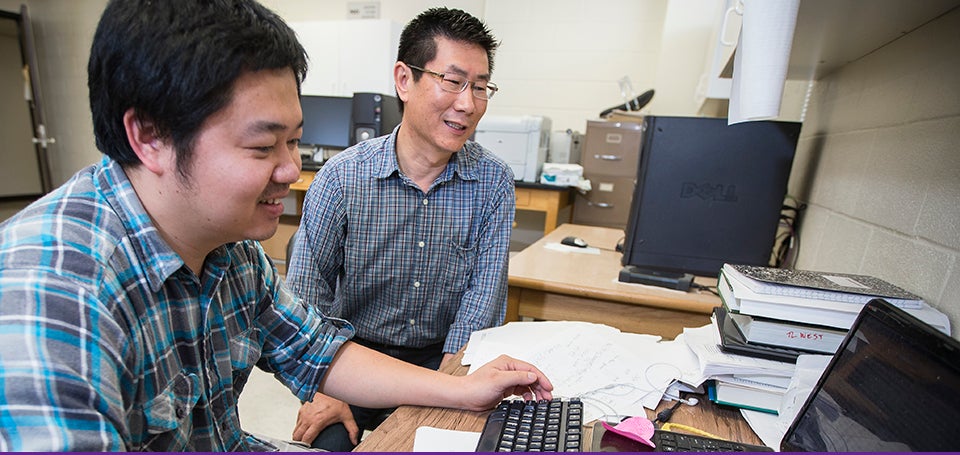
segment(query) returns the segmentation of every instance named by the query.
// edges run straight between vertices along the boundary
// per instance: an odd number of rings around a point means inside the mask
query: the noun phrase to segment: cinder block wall
[[[798,268],[869,274],[884,278],[924,297],[929,303],[950,316],[955,339],[960,333],[960,222],[960,78],[960,9],[956,9],[870,54],[817,81],[804,124],[789,191],[809,205],[802,223]]]

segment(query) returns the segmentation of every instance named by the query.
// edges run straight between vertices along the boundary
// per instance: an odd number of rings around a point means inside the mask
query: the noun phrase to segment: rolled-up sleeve
[[[299,298],[282,283],[278,282],[271,302],[265,306],[265,310],[258,316],[258,324],[264,335],[262,357],[258,364],[262,369],[272,372],[301,400],[308,400],[315,394],[335,355],[341,346],[355,334],[355,328],[347,320],[324,316],[315,305],[309,305]]]

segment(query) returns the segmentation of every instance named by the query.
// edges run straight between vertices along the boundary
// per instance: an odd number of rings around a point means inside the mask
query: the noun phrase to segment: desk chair
[[[299,229],[296,229],[293,233],[287,243],[286,248],[285,264],[288,270],[291,263],[293,247],[295,243]]]

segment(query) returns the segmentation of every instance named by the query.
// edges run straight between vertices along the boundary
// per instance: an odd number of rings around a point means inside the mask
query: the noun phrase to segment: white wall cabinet
[[[373,92],[391,95],[395,93],[392,68],[396,60],[401,25],[390,20],[345,20],[341,21],[317,21],[291,22],[290,26],[295,30],[309,57],[309,68],[307,77],[302,86],[302,94],[307,95],[350,96],[356,92]]]

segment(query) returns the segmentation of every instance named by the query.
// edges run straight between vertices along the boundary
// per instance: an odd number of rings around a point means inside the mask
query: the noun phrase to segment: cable
[[[693,282],[690,287],[699,291],[706,291],[715,295],[719,297],[719,293],[716,286],[712,286],[704,285]]]
[[[683,402],[678,399],[674,405],[658,413],[652,423],[657,427],[659,427],[669,421],[673,414],[676,409],[680,407]]]
[[[676,396],[666,395],[666,389],[657,388],[650,380],[651,377],[671,377],[675,380],[682,380],[682,371],[678,366],[663,362],[650,364],[644,371],[643,376],[645,384],[639,385],[635,383],[613,383],[591,390],[579,393],[579,398],[586,403],[598,408],[603,413],[598,419],[611,423],[608,418],[612,418],[619,422],[622,418],[631,416],[620,414],[612,405],[595,395],[605,395],[614,397],[627,395],[631,393],[639,392],[643,395],[635,399],[631,397],[634,402],[641,402],[654,393],[661,394],[664,398],[677,400],[674,408],[681,404],[694,405],[698,403],[696,398],[685,399]],[[652,368],[670,367],[676,371],[668,376],[662,373],[656,376],[652,375]],[[666,420],[670,416],[665,416]]]
[[[785,201],[781,208],[779,228],[782,230],[775,238],[775,246],[771,260],[771,265],[780,268],[791,268],[795,265],[799,239],[798,232],[798,224],[800,216],[807,206],[792,196],[788,195],[784,198],[790,202]]]

